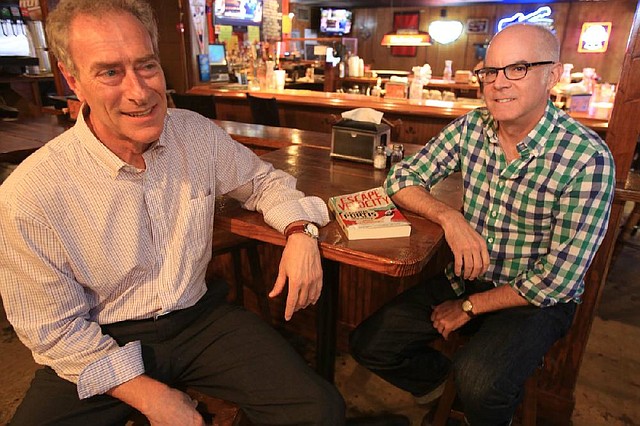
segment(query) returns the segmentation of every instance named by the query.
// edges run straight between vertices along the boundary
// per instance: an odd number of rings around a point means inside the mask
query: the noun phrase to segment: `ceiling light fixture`
[[[464,26],[460,21],[452,20],[446,20],[447,13],[446,9],[441,9],[440,16],[441,14],[441,19],[432,22],[429,26],[429,33],[435,41],[441,44],[448,44],[456,40],[461,36]]]
[[[396,31],[395,19],[395,15],[393,12],[393,0],[390,1],[391,16],[394,17],[394,23],[393,27],[394,31],[389,32],[384,35],[381,41],[381,46],[392,47],[408,47],[427,46],[431,46],[431,38],[429,33],[421,31],[417,29],[399,28]]]
[[[395,32],[388,33],[384,35],[380,45],[390,47],[397,46],[395,47],[403,46],[401,47],[414,46],[431,46],[431,38],[429,33],[416,30],[406,29],[400,29]]]

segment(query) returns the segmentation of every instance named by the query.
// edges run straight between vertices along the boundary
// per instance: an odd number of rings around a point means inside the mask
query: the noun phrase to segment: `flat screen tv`
[[[329,35],[345,35],[350,34],[352,25],[352,11],[347,9],[331,8],[321,8],[320,15],[320,25],[319,29],[322,34]]]
[[[214,9],[214,24],[219,25],[245,26],[250,25],[259,25],[262,21],[263,7],[263,0],[215,0]]]

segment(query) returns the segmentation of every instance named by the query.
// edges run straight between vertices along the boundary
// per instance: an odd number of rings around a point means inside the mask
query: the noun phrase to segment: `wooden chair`
[[[446,426],[449,419],[454,419],[460,421],[464,421],[464,412],[454,405],[456,401],[456,392],[453,372],[451,372],[445,383],[445,387],[442,395],[439,399],[431,425],[434,426]],[[537,417],[537,395],[538,377],[540,369],[537,370],[525,383],[523,399],[519,408],[521,426],[535,426]],[[438,347],[445,355],[452,357],[456,350],[464,344],[469,338],[454,332],[450,335],[449,340],[439,342]]]
[[[280,127],[279,110],[276,98],[265,98],[254,96],[248,93],[246,95],[250,108],[252,116],[252,120],[254,124],[257,124]]]
[[[226,254],[230,254],[232,259],[234,287],[235,293],[235,302],[240,305],[244,306],[244,283],[252,291],[256,294],[261,317],[270,324],[273,324],[268,295],[268,288],[265,284],[264,277],[257,248],[258,241],[236,235],[230,232],[214,228],[212,255],[214,257]],[[244,251],[248,260],[250,275],[250,280],[243,280],[242,255]]]
[[[251,424],[238,406],[230,402],[213,397],[191,388],[188,388],[184,390],[191,398],[197,402],[197,410],[202,416],[206,424],[210,426],[250,426]],[[150,424],[146,417],[137,411],[127,420],[126,426],[147,426]]]
[[[184,94],[172,93],[171,95],[174,105],[178,108],[190,110],[198,113],[210,119],[216,119],[216,107],[214,95],[206,95]]]

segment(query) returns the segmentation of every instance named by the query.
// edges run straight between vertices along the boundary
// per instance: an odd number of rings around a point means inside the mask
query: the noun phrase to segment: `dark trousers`
[[[171,386],[188,386],[210,395],[237,403],[255,425],[339,425],[344,423],[344,402],[335,388],[317,375],[275,330],[255,315],[241,308],[224,303],[219,297],[211,297],[211,291],[193,307],[172,313],[157,320],[129,321],[103,326],[104,331],[114,337],[121,345],[134,340],[141,340],[146,374]],[[28,426],[41,425],[122,425],[134,410],[119,400],[107,395],[99,395],[83,400],[78,399],[76,385],[58,377],[52,369],[45,368],[38,371],[11,424]]]
[[[357,361],[390,383],[417,396],[426,394],[442,383],[453,367],[458,395],[463,403],[465,415],[473,426],[480,425],[495,426],[509,423],[521,399],[524,383],[540,364],[543,357],[555,341],[566,333],[571,324],[575,310],[575,303],[558,304],[544,309],[532,306],[512,308],[478,316],[466,324],[459,332],[471,335],[469,342],[457,351],[453,361],[429,346],[430,342],[442,336],[433,328],[430,318],[433,306],[456,297],[446,277],[442,275],[409,289],[398,296],[366,320],[352,333],[350,341],[351,352]],[[467,294],[486,290],[494,286],[490,283],[474,281],[467,283]]]

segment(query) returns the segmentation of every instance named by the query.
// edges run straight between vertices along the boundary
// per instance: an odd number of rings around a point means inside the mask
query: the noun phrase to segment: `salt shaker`
[[[384,170],[386,167],[386,154],[385,147],[384,145],[380,145],[376,147],[376,150],[373,157],[373,165],[375,169]]]

